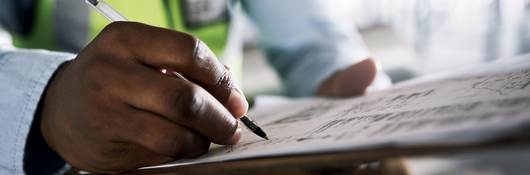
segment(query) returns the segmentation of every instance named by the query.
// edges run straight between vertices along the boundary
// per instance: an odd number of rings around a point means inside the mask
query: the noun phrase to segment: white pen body
[[[95,8],[97,12],[101,14],[105,17],[110,21],[112,22],[119,21],[128,21],[127,18],[126,18],[109,5],[109,4],[102,0],[86,0],[86,3]]]

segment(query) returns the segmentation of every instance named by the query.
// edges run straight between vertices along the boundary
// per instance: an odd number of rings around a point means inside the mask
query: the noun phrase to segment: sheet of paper
[[[397,85],[391,89],[370,93],[364,96],[350,99],[302,99],[294,100],[279,98],[267,98],[268,103],[258,100],[256,107],[248,114],[258,122],[272,140],[264,140],[245,130],[239,144],[229,147],[213,146],[208,154],[195,159],[183,160],[155,167],[162,167],[250,158],[265,156],[302,154],[309,153],[342,151],[383,147],[391,145],[395,146],[469,143],[521,133],[528,131],[530,124],[530,55],[489,64],[415,80]]]

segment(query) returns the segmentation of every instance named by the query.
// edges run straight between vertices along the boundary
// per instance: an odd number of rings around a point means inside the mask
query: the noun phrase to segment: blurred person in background
[[[266,1],[233,1],[230,6],[227,1],[211,0],[108,0],[111,4],[131,20],[146,23],[122,22],[109,24],[80,0],[0,0],[0,20],[3,28],[14,36],[2,31],[0,35],[0,107],[2,122],[0,126],[0,151],[4,156],[0,160],[1,174],[51,174],[63,171],[67,163],[79,169],[95,172],[117,172],[200,155],[206,152],[211,142],[226,145],[235,144],[241,136],[236,119],[246,113],[248,106],[244,96],[235,83],[240,71],[241,43],[239,36],[242,29],[237,26],[242,8],[259,27],[263,47],[267,52],[270,64],[277,70],[283,81],[286,95],[295,97],[320,96],[346,97],[363,94],[369,86],[375,88],[389,84],[384,75],[379,73],[374,60],[368,59],[368,54],[354,28],[336,8],[346,1],[334,3],[318,0]],[[179,72],[190,82],[174,77],[171,72]],[[78,55],[73,54],[48,50],[69,51]],[[164,73],[159,72],[162,68],[169,71]]]

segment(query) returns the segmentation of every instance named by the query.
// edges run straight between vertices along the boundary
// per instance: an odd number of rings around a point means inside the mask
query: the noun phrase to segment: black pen
[[[255,134],[267,140],[269,140],[269,139],[266,134],[256,123],[246,116],[244,116],[240,118],[240,119],[245,126]]]
[[[86,3],[90,5],[92,7],[96,9],[96,11],[105,17],[110,21],[112,22],[119,21],[127,21],[127,19],[113,8],[109,4],[102,0],[86,0]],[[244,125],[254,133],[259,136],[265,139],[269,140],[269,139],[264,131],[253,121],[246,116],[244,116],[240,119]],[[179,74],[174,74],[180,77],[179,78],[186,80],[188,80]],[[165,73],[166,69],[163,69],[162,72]]]

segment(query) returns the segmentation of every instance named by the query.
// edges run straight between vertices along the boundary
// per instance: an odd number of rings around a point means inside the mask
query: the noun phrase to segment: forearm
[[[337,2],[331,3],[327,1],[309,0],[300,0],[288,1],[271,0],[267,1],[244,1],[244,6],[253,20],[259,28],[262,39],[262,44],[266,50],[269,61],[273,67],[277,70],[283,82],[288,96],[303,96],[314,95],[316,90],[323,80],[329,77],[333,73],[368,57],[368,52],[363,42],[352,21],[348,21],[344,13],[339,9],[334,8]]]

